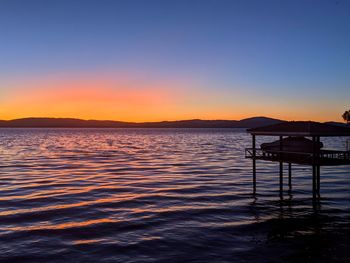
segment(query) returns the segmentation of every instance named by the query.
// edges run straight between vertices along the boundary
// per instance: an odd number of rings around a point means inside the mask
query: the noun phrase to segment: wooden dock
[[[312,182],[313,198],[320,197],[320,166],[350,165],[350,151],[340,150],[333,150],[321,149],[317,146],[321,144],[320,137],[329,137],[350,136],[350,128],[334,126],[315,122],[285,122],[278,124],[251,129],[247,130],[252,136],[252,148],[245,148],[245,157],[252,159],[253,177],[253,193],[256,194],[256,160],[270,161],[279,163],[279,176],[280,196],[283,197],[283,163],[288,164],[288,181],[289,189],[292,190],[292,164],[305,165],[312,166]],[[301,138],[308,137],[312,140],[311,149],[302,149],[298,150],[298,147],[292,147],[292,150],[288,147],[284,145],[286,135],[288,139],[293,138]],[[256,136],[275,136],[279,137],[278,148],[265,149],[256,147]]]

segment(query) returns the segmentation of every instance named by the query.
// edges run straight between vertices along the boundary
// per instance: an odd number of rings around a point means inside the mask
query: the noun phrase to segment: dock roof
[[[326,136],[330,137],[331,136],[337,137],[338,136],[350,136],[350,128],[346,127],[327,124],[317,122],[307,121],[292,121],[288,122],[284,122],[272,125],[261,127],[249,129],[246,131],[253,135],[278,136],[304,136],[308,137],[315,136],[322,136],[322,137]]]

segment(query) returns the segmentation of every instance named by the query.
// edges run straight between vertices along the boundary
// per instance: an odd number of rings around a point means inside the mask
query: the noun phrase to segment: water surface
[[[285,190],[283,201],[278,198],[278,164],[258,161],[258,173],[257,196],[251,195],[251,160],[244,158],[244,147],[250,147],[251,137],[242,130],[226,129],[0,129],[0,260],[6,262],[282,262],[323,262],[348,260],[350,225],[350,167],[327,167],[321,169],[321,201],[314,206],[311,199],[311,169],[302,165],[293,167],[293,191]],[[325,140],[326,147],[345,148],[345,138]],[[263,137],[262,141],[272,140]]]

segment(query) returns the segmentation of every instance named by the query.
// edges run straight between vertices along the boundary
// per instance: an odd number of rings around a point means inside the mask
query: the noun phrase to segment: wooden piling
[[[316,163],[317,163],[316,174],[316,178],[317,176],[316,180],[317,180],[316,184],[317,188],[317,194],[319,198],[320,196],[320,162],[319,164],[320,154],[318,146],[317,148]],[[317,136],[317,146],[320,142],[320,136]]]
[[[252,140],[253,156],[252,160],[253,162],[253,194],[257,193],[256,192],[256,142],[255,135],[252,135]]]
[[[316,137],[314,136],[312,136],[313,147],[312,160],[312,188],[313,196],[314,200],[316,198],[317,186],[317,170],[315,157],[316,153]]]
[[[282,163],[283,158],[282,154],[283,148],[283,136],[280,136],[280,140],[279,151],[280,149],[279,158],[280,159],[279,166],[279,175],[280,191],[280,196],[282,196],[283,192],[283,161]]]
[[[288,163],[288,180],[289,190],[293,189],[292,188],[292,167],[291,163]]]
[[[317,194],[319,198],[320,196],[320,167],[321,166],[317,165]]]

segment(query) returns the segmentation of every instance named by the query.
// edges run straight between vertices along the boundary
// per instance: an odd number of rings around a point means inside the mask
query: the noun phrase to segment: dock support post
[[[283,160],[282,162],[283,158],[282,154],[283,146],[283,136],[280,136],[280,147],[279,151],[280,149],[279,158],[280,159],[279,166],[279,175],[280,191],[280,197],[282,197],[283,193]]]
[[[313,199],[316,199],[317,185],[316,180],[317,182],[317,170],[315,158],[316,152],[316,138],[314,135],[312,138],[313,146],[312,163],[312,185]]]
[[[317,163],[317,194],[319,198],[320,196],[320,162],[319,158],[320,158],[319,148],[317,146],[317,161],[316,159]],[[317,143],[319,146],[320,140],[320,136],[317,136]]]
[[[316,165],[313,165],[312,168],[312,186],[313,196],[314,200],[316,198],[317,186],[316,180],[317,176],[317,169]]]
[[[253,156],[252,160],[253,162],[253,193],[255,196],[256,192],[256,142],[255,135],[252,135],[252,140]]]
[[[289,175],[288,180],[289,178],[288,182],[289,186],[289,190],[293,189],[292,188],[292,177],[291,179],[292,175],[292,166],[290,162],[288,165],[288,177]]]
[[[319,198],[320,196],[320,165],[317,165],[317,194]]]

